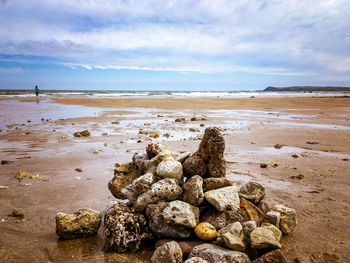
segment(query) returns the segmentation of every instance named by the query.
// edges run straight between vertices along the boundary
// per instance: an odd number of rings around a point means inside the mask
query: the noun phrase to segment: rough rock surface
[[[183,164],[184,174],[189,177],[196,175],[203,177],[225,177],[226,175],[225,159],[223,154],[225,149],[225,141],[218,128],[214,127],[206,128],[203,138],[199,146],[199,150],[191,156],[187,158]]]
[[[271,251],[265,254],[259,258],[253,261],[252,263],[287,263],[287,262],[279,249],[277,249],[272,251]]]
[[[221,189],[212,190],[205,192],[204,196],[207,201],[211,204],[219,211],[225,211],[229,210],[238,211],[238,210],[240,206],[240,198],[239,200],[238,190],[236,186],[227,186],[229,187],[219,188]]]
[[[74,137],[87,137],[91,135],[89,131],[87,130],[86,130],[79,132],[75,132],[74,135]]]
[[[242,215],[244,222],[247,221],[255,221],[258,227],[259,226],[260,226],[263,221],[264,217],[264,213],[257,207],[252,203],[248,201],[243,198],[240,199],[240,204],[239,213]]]
[[[207,191],[216,189],[228,186],[232,186],[233,185],[231,181],[224,177],[214,178],[215,177],[211,177],[209,178],[205,178],[203,182],[203,187],[204,191]]]
[[[253,181],[251,181],[247,183],[242,185],[239,189],[239,193],[240,197],[242,197],[250,201],[255,204],[259,203],[265,196],[265,187],[261,184],[257,182]]]
[[[275,225],[277,227],[281,226],[280,225],[280,213],[276,211],[270,211],[265,214],[264,221],[265,222]]]
[[[192,231],[192,229],[190,229],[178,226],[173,225],[166,222],[162,214],[163,210],[168,206],[168,203],[164,202],[160,202],[156,204],[151,204],[147,206],[146,213],[147,217],[149,221],[149,226],[155,235],[159,237],[177,238],[182,239],[187,238],[191,235]]]
[[[275,226],[269,223],[264,223],[260,226],[267,229],[273,232],[274,235],[277,241],[279,242],[282,236],[282,232]]]
[[[193,257],[191,258],[190,258],[183,262],[186,263],[211,263],[206,260],[199,257]]]
[[[104,218],[104,222],[105,248],[108,250],[115,250],[119,252],[124,252],[128,250],[134,251],[138,250],[144,241],[148,239],[152,239],[154,237],[151,231],[143,214],[138,213],[134,211],[134,209],[130,207],[121,200],[117,200],[109,203],[106,210]]]
[[[247,255],[241,252],[235,251],[228,249],[222,248],[222,247],[210,244],[205,244],[197,246],[192,250],[192,251],[189,256],[189,258],[195,257],[199,257],[208,261],[211,263],[250,263],[250,261]]]
[[[146,192],[150,189],[152,184],[156,183],[156,176],[151,173],[147,173],[135,179],[132,184],[129,185],[121,190],[121,192],[130,202],[134,203],[137,199],[139,195]]]
[[[175,240],[180,247],[184,258],[187,258],[194,247],[199,245],[204,244],[204,241],[196,240]],[[162,245],[173,240],[169,239],[160,239],[156,242],[155,247],[157,248]]]
[[[162,214],[167,223],[175,225],[180,226],[191,228],[194,228],[199,222],[199,210],[198,208],[187,203],[179,200],[177,200],[169,203],[167,207],[163,210]]]
[[[108,187],[113,196],[117,198],[118,199],[123,199],[127,197],[122,193],[122,189],[129,185],[130,184],[137,178],[141,175],[140,171],[134,166],[132,162],[131,162],[120,165],[120,166],[115,168],[114,171],[114,178],[108,182]]]
[[[197,175],[192,177],[183,185],[184,194],[183,197],[183,201],[188,203],[194,206],[197,206],[201,204],[204,198],[203,187],[203,178]]]
[[[181,248],[180,247],[175,241],[171,241],[169,242],[164,244],[156,249],[153,254],[151,260],[152,263],[182,263],[182,257],[183,257]]]
[[[244,251],[245,250],[244,235],[241,223],[240,222],[236,222],[236,223],[231,224],[223,228],[218,232],[218,236],[217,241],[219,244],[223,244],[230,248],[234,250],[240,251]]]
[[[286,207],[287,206],[281,205],[276,205],[271,208],[272,211],[276,211],[280,213],[280,230],[281,230],[283,234],[289,234],[293,230],[297,223],[297,219],[296,212],[294,209]]]
[[[242,224],[243,230],[245,241],[246,244],[249,244],[250,242],[250,235],[253,230],[257,228],[256,223],[255,221],[247,221]]]
[[[200,223],[195,227],[194,232],[197,237],[202,240],[208,240],[208,241],[216,239],[217,235],[217,232],[214,226],[209,223],[205,222],[201,222],[203,223]]]
[[[143,211],[146,207],[148,205],[162,200],[165,201],[170,201],[178,199],[181,195],[182,193],[182,189],[178,184],[176,179],[168,178],[161,180],[156,183],[154,183],[148,191],[144,193],[139,196],[134,204],[135,209],[138,211]]]
[[[281,244],[277,241],[272,231],[269,230],[265,228],[259,227],[252,231],[252,232],[250,236],[250,244],[252,248],[261,249],[272,249],[281,248]]]
[[[156,169],[156,174],[161,178],[173,178],[178,180],[179,182],[183,174],[182,164],[179,162],[171,158],[166,158],[166,159],[159,163]]]
[[[101,220],[101,213],[97,211],[90,209],[80,209],[73,214],[58,213],[56,216],[56,232],[58,236],[62,238],[69,239],[84,237],[90,236],[96,234],[100,226]]]
[[[243,222],[243,218],[238,212],[232,211],[226,211],[222,212],[218,211],[214,208],[210,209],[206,209],[200,216],[200,221],[203,222],[207,222],[211,224],[218,230],[228,225],[229,224],[237,222],[237,221],[242,223]]]
[[[265,214],[270,211],[270,209],[267,203],[263,201],[261,201],[261,203],[260,201],[258,205],[257,203],[257,207],[261,209],[261,212],[262,210],[264,214]]]

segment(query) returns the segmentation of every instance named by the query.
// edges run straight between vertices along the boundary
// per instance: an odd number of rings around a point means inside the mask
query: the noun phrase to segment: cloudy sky
[[[312,85],[350,85],[350,1],[346,0],[202,0],[155,0],[151,1],[135,0],[0,0],[0,89],[14,88],[31,89],[36,83],[43,89],[65,89],[178,90],[235,90],[262,89],[269,86]]]

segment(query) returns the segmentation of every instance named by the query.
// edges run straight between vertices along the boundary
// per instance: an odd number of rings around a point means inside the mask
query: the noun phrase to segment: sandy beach
[[[347,224],[349,220],[350,180],[350,97],[305,97],[277,98],[126,98],[59,98],[34,100],[30,98],[17,99],[1,98],[0,103],[0,160],[10,161],[0,165],[0,185],[5,187],[0,190],[0,259],[4,262],[149,262],[153,251],[152,245],[138,253],[107,253],[103,251],[103,236],[100,228],[98,236],[73,240],[59,240],[55,232],[55,216],[57,212],[72,213],[83,206],[102,211],[113,198],[106,185],[112,177],[115,163],[129,162],[135,152],[143,152],[149,142],[165,143],[177,151],[196,151],[205,128],[211,126],[221,127],[226,143],[225,157],[227,162],[227,177],[240,183],[254,179],[265,185],[267,193],[266,201],[270,206],[281,203],[297,210],[298,224],[294,232],[282,239],[282,251],[288,262],[350,262],[350,231]],[[88,138],[74,138],[72,133],[86,129],[92,133]],[[19,182],[14,176],[20,169],[31,175]],[[156,139],[140,133],[140,127],[142,131],[159,133],[160,137]],[[10,216],[13,210],[24,215],[23,219]],[[186,118],[186,123],[175,122],[176,118]],[[267,164],[266,168],[259,167],[261,163]],[[276,144],[282,145],[280,149],[274,148]],[[189,121],[195,116],[198,121]],[[80,168],[83,172],[77,172],[75,168]],[[191,128],[199,129],[193,132]]]

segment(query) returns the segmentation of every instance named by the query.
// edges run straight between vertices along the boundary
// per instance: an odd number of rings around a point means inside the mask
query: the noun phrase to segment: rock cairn
[[[122,252],[139,250],[146,243],[152,240],[156,243],[156,249],[151,259],[152,263],[208,262],[212,263],[223,262],[243,263],[250,262],[286,262],[280,250],[282,248],[280,241],[281,237],[290,233],[297,224],[296,211],[281,204],[269,208],[263,200],[265,196],[265,187],[259,183],[252,181],[239,186],[233,181],[226,178],[226,163],[224,157],[225,142],[218,128],[209,126],[206,130],[197,152],[192,155],[188,152],[180,153],[172,151],[166,146],[152,143],[147,146],[146,153],[135,153],[131,162],[119,165],[114,170],[114,177],[107,186],[116,199],[107,206],[102,220],[104,228],[105,246],[107,250]],[[101,216],[93,215],[85,210],[73,215],[56,215],[57,235],[63,238],[72,238],[96,234]],[[94,227],[85,227],[89,218],[95,219]],[[85,225],[80,228],[76,226],[77,218]],[[88,218],[83,219],[83,211]]]

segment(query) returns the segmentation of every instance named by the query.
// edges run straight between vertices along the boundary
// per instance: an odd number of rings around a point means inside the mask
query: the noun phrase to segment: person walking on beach
[[[35,87],[35,92],[37,98],[39,95],[39,89],[37,85]]]

